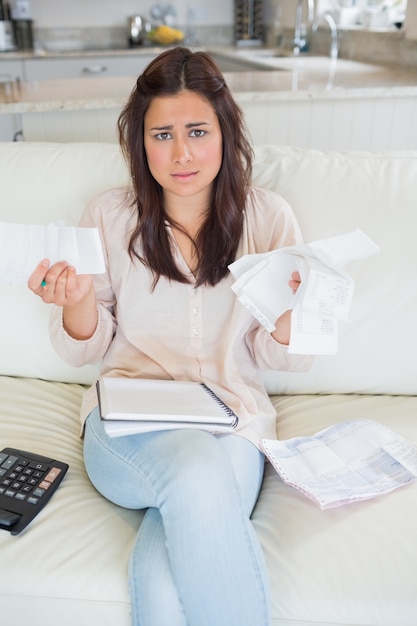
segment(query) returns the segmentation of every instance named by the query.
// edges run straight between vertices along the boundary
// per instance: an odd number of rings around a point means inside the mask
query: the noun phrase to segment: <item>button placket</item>
[[[193,287],[190,292],[189,309],[189,329],[191,341],[201,341],[203,332],[202,323],[202,287]]]

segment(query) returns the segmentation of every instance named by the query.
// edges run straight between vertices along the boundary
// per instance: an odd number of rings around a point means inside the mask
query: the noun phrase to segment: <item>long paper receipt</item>
[[[349,262],[369,256],[379,251],[378,246],[359,229],[350,233],[297,246],[288,247],[261,254],[246,255],[230,265],[229,268],[235,280],[232,288],[239,300],[270,333],[274,330],[277,318],[291,308],[291,334],[288,352],[298,354],[336,354],[338,347],[338,321],[347,319],[354,291],[354,280],[343,268]],[[289,288],[288,283],[293,271],[298,271],[302,282],[294,296]]]
[[[0,283],[4,284],[13,285],[26,283],[29,277],[41,260],[48,258],[52,264],[58,261],[64,260],[74,267],[79,274],[99,274],[105,272],[105,263],[99,234],[97,228],[85,228],[66,226],[60,224],[36,225],[5,223],[0,223]]]
[[[380,496],[408,484],[417,477],[417,449],[403,437],[371,419],[357,419],[334,425],[313,435],[278,441],[264,439],[262,443],[266,454],[277,472],[286,483],[294,487],[314,501],[323,509]]]

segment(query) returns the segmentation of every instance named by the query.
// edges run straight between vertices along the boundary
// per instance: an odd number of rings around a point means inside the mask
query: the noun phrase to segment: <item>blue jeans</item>
[[[123,507],[134,509],[147,509],[132,551],[129,569],[129,583],[132,602],[132,626],[270,626],[270,602],[266,568],[261,548],[249,517],[257,499],[263,476],[264,456],[252,443],[236,435],[216,435],[193,429],[163,431],[110,439],[105,433],[96,408],[87,419],[84,444],[85,465],[92,483],[106,498]]]

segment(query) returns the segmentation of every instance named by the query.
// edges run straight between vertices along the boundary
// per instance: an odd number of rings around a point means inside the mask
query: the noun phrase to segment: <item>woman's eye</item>
[[[155,135],[156,139],[162,140],[166,140],[170,138],[171,136],[169,132],[162,132]]]
[[[206,133],[206,131],[204,130],[199,129],[195,129],[191,131],[190,136],[193,137],[203,137]]]

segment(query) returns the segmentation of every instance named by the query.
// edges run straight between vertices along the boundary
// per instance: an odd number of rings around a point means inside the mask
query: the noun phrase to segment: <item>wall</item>
[[[154,0],[110,0],[31,0],[32,13],[35,27],[43,29],[47,28],[98,27],[124,27],[128,15],[139,13],[150,19],[150,11],[152,6],[157,3]],[[205,27],[225,26],[232,27],[234,20],[234,0],[176,0],[172,3],[176,8],[179,26],[183,28],[201,25]],[[270,29],[279,16],[282,26],[293,26],[295,13],[296,0],[264,0],[264,22]],[[410,0],[408,4],[406,21],[404,30],[407,38],[417,40],[417,0]],[[162,0],[161,5],[167,7],[169,0]],[[330,0],[315,0],[322,3]],[[306,9],[307,0],[303,0]]]
[[[296,0],[266,0],[267,8],[268,18],[274,20],[278,14],[282,27],[294,27]],[[404,29],[408,38],[417,39],[417,0],[408,0]],[[324,12],[324,10],[330,10],[339,3],[334,0],[314,0],[315,7],[320,6],[320,12]],[[307,0],[304,0],[303,16],[307,14]],[[361,1],[366,3],[366,0]]]
[[[38,0],[31,0],[32,14],[37,27],[47,28],[62,27],[104,27],[125,25],[127,16],[138,13],[149,19],[151,7],[156,4],[157,0]],[[233,24],[233,0],[176,0],[172,3],[167,0],[158,3],[163,6],[173,4],[177,10],[178,24],[183,26],[187,24],[187,13],[192,15],[196,24],[203,23],[207,25],[228,24]]]
[[[150,8],[156,4],[158,0],[31,0],[33,18],[37,27],[44,28],[103,27],[124,26],[128,15],[139,13],[150,19]],[[166,6],[171,3],[177,9],[178,24],[185,27],[191,18],[194,24],[205,25],[233,25],[234,0],[173,0],[162,0],[159,4]],[[269,24],[276,19],[278,12],[283,26],[293,26],[295,13],[296,0],[264,0],[264,13],[265,23]],[[417,38],[417,4],[416,0],[410,0],[408,10],[406,27],[408,35]],[[332,0],[315,0],[316,5],[319,1],[321,6],[325,7],[327,2],[331,5]],[[306,8],[308,0],[303,0]]]

